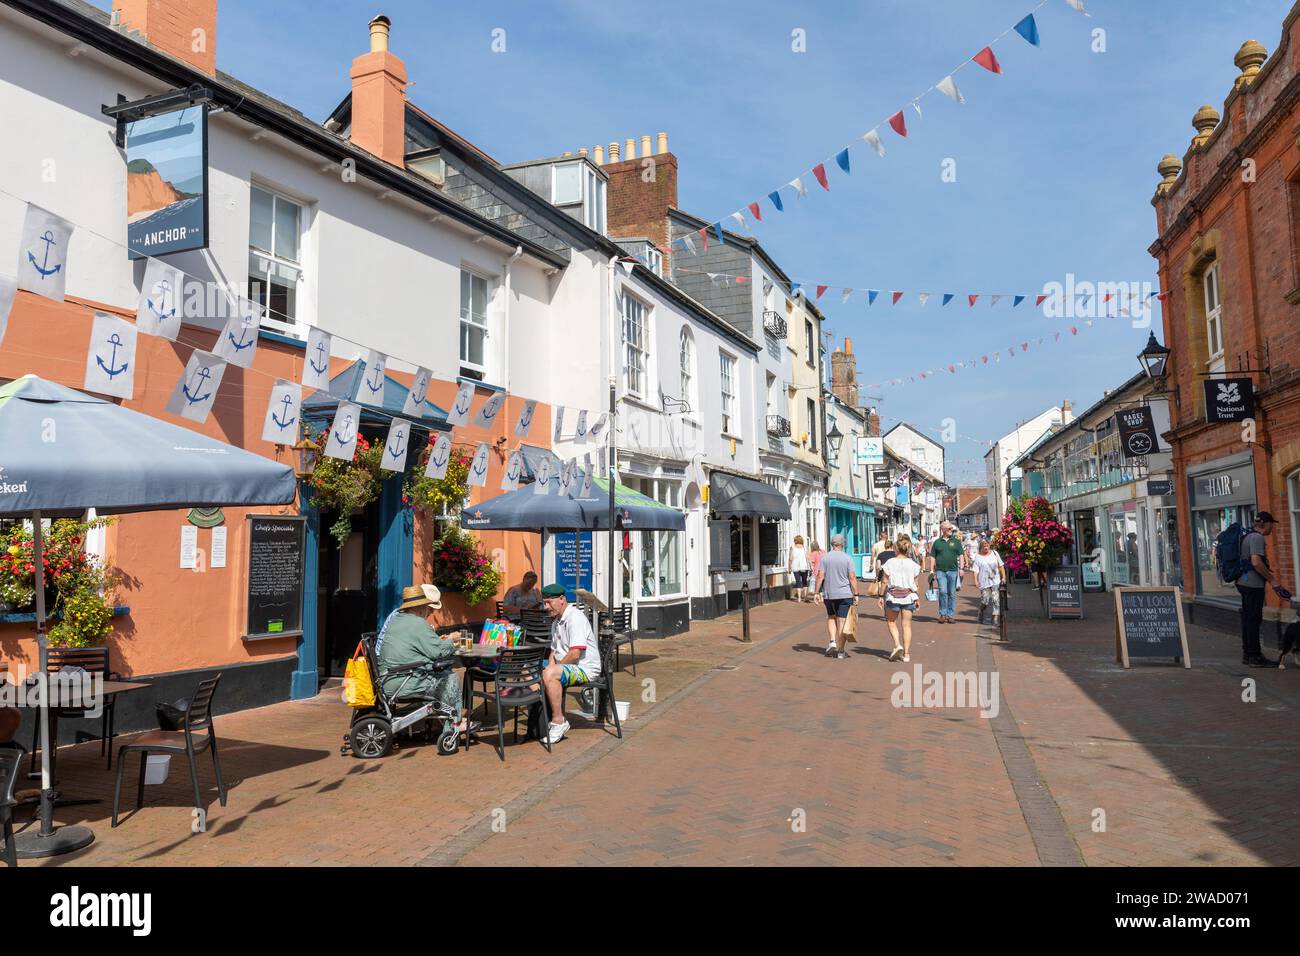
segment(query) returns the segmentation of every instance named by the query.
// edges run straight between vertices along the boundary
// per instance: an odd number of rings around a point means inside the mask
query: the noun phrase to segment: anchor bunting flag
[[[258,304],[247,300],[239,299],[234,313],[228,318],[213,349],[214,353],[232,364],[246,369],[252,367],[257,344],[262,309]]]
[[[524,403],[514,429],[514,435],[517,437],[526,438],[531,428],[532,422],[538,402],[535,400],[527,400]]]
[[[877,129],[873,129],[864,134],[862,139],[870,145],[879,156],[885,157],[885,148]]]
[[[952,76],[950,75],[936,83],[936,88],[958,104],[965,104],[965,99],[956,84]]]
[[[426,477],[436,480],[442,480],[446,475],[451,455],[451,442],[450,435],[446,433],[441,433],[432,444],[424,473]]]
[[[590,454],[584,455],[583,478],[579,492],[579,497],[583,499],[589,499],[592,495],[592,462]]]
[[[979,65],[989,71],[995,74],[1002,74],[1001,66],[991,48],[986,46],[971,59]]]
[[[599,440],[599,436],[607,424],[609,419],[609,412],[604,412],[590,428],[588,434],[590,440],[595,441]]]
[[[0,274],[0,344],[2,344],[12,306],[16,296],[17,286],[17,278]]]
[[[505,405],[506,397],[505,392],[495,392],[486,398],[471,421],[473,427],[486,429],[491,427]]]
[[[69,243],[75,225],[50,212],[32,204],[28,204],[22,228],[17,277],[17,287],[60,302],[64,301]]]
[[[292,445],[302,430],[299,422],[302,396],[302,387],[296,383],[277,378],[271,390],[263,428],[262,440],[273,444]]]
[[[470,382],[464,382],[459,387],[451,408],[447,414],[447,424],[453,427],[462,427],[467,424],[474,394],[474,385]]]
[[[768,194],[768,197],[778,212],[783,212],[783,203],[778,189]]]
[[[381,470],[393,472],[401,472],[405,470],[409,449],[409,441],[411,430],[410,422],[401,418],[394,418],[391,422],[380,464]]]
[[[573,479],[575,474],[576,466],[576,459],[570,458],[562,466],[559,477],[559,484],[558,491],[561,496],[568,496],[571,492]]]
[[[586,444],[588,437],[588,424],[587,426],[588,413],[585,409],[578,412],[577,421],[575,427],[574,442],[579,445]]]
[[[482,441],[478,446],[472,459],[468,471],[468,482],[469,486],[481,487],[485,486],[489,464],[490,444]]]
[[[351,462],[355,453],[360,421],[360,407],[354,403],[342,401],[338,404],[335,417],[325,444],[325,452],[326,456]]]
[[[374,349],[370,349],[368,353],[363,374],[357,387],[356,399],[372,406],[383,407],[387,358],[385,354]]]
[[[564,406],[556,406],[553,443],[558,443],[561,441],[562,429],[565,411]]]
[[[324,391],[328,391],[330,383],[330,357],[332,345],[332,335],[316,327],[310,327],[309,331],[303,367],[300,380],[303,387]]]
[[[84,378],[84,390],[91,392],[128,399],[132,398],[136,358],[137,330],[134,325],[121,318],[97,311],[94,316]]]
[[[205,422],[212,408],[227,365],[224,359],[210,352],[195,349],[187,361],[185,371],[175,387],[165,408],[167,412],[201,424]]]
[[[149,258],[146,265],[136,317],[136,327],[139,332],[175,341],[180,331],[182,306],[184,275],[181,271],[156,258]]]
[[[524,461],[522,452],[517,448],[509,455],[500,485],[500,491],[511,491],[516,489],[523,474],[523,467]]]
[[[605,447],[601,446],[598,451],[597,456],[598,469],[601,474],[607,474],[607,456]]]
[[[533,492],[537,495],[543,495],[550,494],[556,483],[554,464],[555,459],[550,455],[545,455],[538,460],[534,473],[534,483]]]
[[[1026,41],[1035,46],[1040,46],[1040,38],[1034,14],[1030,13],[1017,23],[1014,28]]]
[[[428,386],[431,376],[430,370],[424,367],[417,367],[411,387],[406,396],[402,411],[404,415],[420,417],[425,414],[427,407]]]

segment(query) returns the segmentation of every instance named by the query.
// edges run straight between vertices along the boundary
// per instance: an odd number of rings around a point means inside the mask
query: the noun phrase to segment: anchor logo
[[[112,346],[112,352],[108,365],[97,353],[96,358],[96,362],[107,375],[111,379],[123,372],[129,367],[129,363],[123,363],[120,367],[114,368],[113,365],[116,359],[116,351],[123,344],[119,334],[115,332],[108,337],[107,343]]]
[[[509,463],[507,471],[507,478],[511,481],[517,481],[521,470],[520,463],[518,457],[512,457]]]
[[[431,455],[433,462],[437,468],[442,468],[449,461],[450,443],[440,438],[436,444]]]
[[[551,477],[551,463],[549,458],[543,458],[539,464],[537,472],[537,481],[544,485],[549,484]]]
[[[521,414],[519,425],[521,430],[527,430],[530,426],[536,407],[534,403],[526,403]]]
[[[500,407],[502,400],[500,396],[493,396],[485,405],[481,412],[481,416],[486,423],[490,423],[496,415]]]
[[[485,473],[487,465],[487,456],[485,451],[476,455],[475,459],[472,466],[475,475],[480,476]]]
[[[425,403],[427,392],[428,378],[422,375],[417,377],[412,390],[412,400],[414,405],[421,406]]]
[[[383,369],[381,364],[377,363],[374,370],[374,381],[368,378],[363,381],[370,392],[372,397],[376,395],[382,390],[383,384],[382,377]]]
[[[49,262],[50,246],[58,244],[52,231],[47,229],[39,239],[46,244],[42,263],[38,264],[33,253],[28,250],[28,258],[31,264],[43,278],[53,275],[61,270],[62,262],[50,267]]]
[[[468,414],[472,400],[472,394],[471,390],[467,389],[459,393],[453,410],[459,415],[463,416]],[[462,402],[465,404],[462,408]]]
[[[314,361],[309,359],[309,365],[317,375],[324,375],[328,366],[328,362],[324,358],[325,345],[324,342],[317,342],[316,351],[321,362],[319,365]]]
[[[200,394],[205,382],[211,378],[210,366],[203,366],[197,369],[195,376],[195,386],[192,392],[188,383],[181,387],[188,404],[192,405],[212,398],[212,393]]]
[[[152,297],[147,299],[147,306],[157,322],[161,324],[175,316],[176,310],[174,301],[169,309],[162,310]],[[155,284],[152,294],[157,297],[164,306],[171,297],[171,287],[169,281],[164,279]]]
[[[397,429],[394,436],[396,438],[398,447],[395,450],[390,443],[387,448],[389,455],[394,458],[398,458],[405,453],[406,447],[404,443],[405,433],[405,429]]]
[[[353,422],[353,418],[350,414],[343,417],[343,428],[342,432],[336,427],[333,433],[333,438],[341,447],[345,447],[352,442],[355,437],[356,433]]]
[[[281,430],[286,429],[296,421],[296,417],[291,418],[287,417],[291,406],[293,403],[292,397],[286,394],[282,398],[283,409],[282,414],[286,416],[287,420],[282,420],[272,411],[271,419]]]
[[[227,331],[227,337],[236,351],[241,351],[252,346],[255,342],[255,335],[253,339],[245,339],[248,326],[245,322],[241,328],[241,335],[237,342],[232,332]]]

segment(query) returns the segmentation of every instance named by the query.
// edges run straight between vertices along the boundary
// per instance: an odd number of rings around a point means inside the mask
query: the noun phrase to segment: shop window
[[[731,541],[730,545],[731,557],[731,572],[748,572],[754,570],[752,551],[752,540],[753,518],[749,516],[734,516],[730,518],[731,526]]]

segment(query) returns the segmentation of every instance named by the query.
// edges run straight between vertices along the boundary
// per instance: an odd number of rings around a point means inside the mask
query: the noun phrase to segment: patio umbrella
[[[41,679],[44,683],[47,660],[41,520],[45,517],[78,516],[91,507],[104,514],[190,507],[289,504],[295,499],[296,481],[291,468],[245,450],[29,374],[0,388],[0,516],[29,516],[33,521],[34,580]],[[38,833],[18,836],[18,855],[30,858],[71,852],[90,843],[95,837],[88,827],[52,825],[53,793],[49,770],[48,695],[42,692],[40,706],[42,762],[41,826]]]
[[[574,480],[569,494],[536,494],[531,484],[504,494],[461,511],[461,527],[472,530],[552,531],[557,530],[607,530],[609,526],[609,483],[607,479],[593,478],[591,497],[579,497],[581,482]],[[685,515],[620,483],[616,488],[613,505],[617,514],[622,516],[624,529],[632,530],[684,530]]]

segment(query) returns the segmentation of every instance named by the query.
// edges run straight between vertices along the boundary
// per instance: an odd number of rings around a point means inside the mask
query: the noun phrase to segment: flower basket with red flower
[[[351,532],[351,516],[353,511],[364,507],[379,497],[383,476],[381,466],[384,448],[382,442],[372,443],[362,435],[358,434],[352,460],[345,460],[326,456],[323,452],[331,429],[325,429],[314,440],[319,450],[318,460],[310,480],[313,502],[320,511],[337,511],[337,518],[329,530],[341,548]]]
[[[992,547],[1001,555],[1010,572],[1046,571],[1056,566],[1072,545],[1072,531],[1058,520],[1050,503],[1046,498],[1040,496],[1012,502],[1000,528],[993,538]]]

